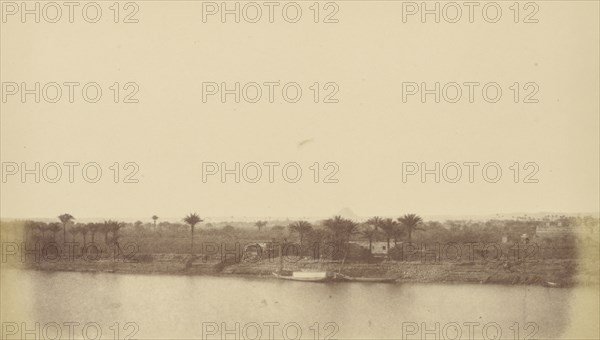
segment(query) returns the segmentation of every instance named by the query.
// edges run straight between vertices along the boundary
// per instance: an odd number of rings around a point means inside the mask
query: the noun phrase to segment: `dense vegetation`
[[[516,244],[529,243],[539,246],[536,256],[540,258],[576,258],[578,244],[582,242],[597,244],[598,218],[590,217],[547,216],[541,219],[521,218],[508,220],[427,222],[415,214],[407,214],[395,219],[374,217],[361,223],[338,216],[312,223],[305,221],[273,221],[204,223],[198,214],[192,213],[183,218],[181,222],[158,221],[159,217],[154,215],[146,222],[127,223],[110,220],[102,222],[80,223],[70,214],[59,215],[56,222],[20,221],[2,222],[3,240],[8,240],[6,233],[12,234],[12,240],[25,240],[29,243],[63,245],[67,242],[76,243],[76,249],[91,244],[101,248],[114,248],[121,252],[123,245],[135,245],[135,254],[189,254],[215,258],[222,257],[222,253],[214,251],[215,247],[234,251],[245,257],[248,245],[261,243],[266,256],[278,256],[281,248],[287,256],[301,255],[306,258],[357,261],[371,261],[376,260],[368,247],[359,247],[355,241],[374,242],[385,242],[390,250],[386,258],[390,260],[406,260],[404,251],[407,244],[430,248],[436,244],[458,243],[499,244],[507,250]],[[553,225],[564,232],[540,234],[538,229]]]

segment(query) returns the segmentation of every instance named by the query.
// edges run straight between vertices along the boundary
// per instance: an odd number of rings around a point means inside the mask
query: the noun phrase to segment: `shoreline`
[[[392,284],[416,283],[458,284],[463,283],[476,284],[531,285],[558,288],[568,288],[578,286],[599,286],[597,270],[593,269],[593,264],[571,259],[554,259],[532,262],[468,262],[456,263],[442,262],[432,263],[385,261],[378,263],[352,262],[345,264],[342,273],[349,276],[371,278],[385,277],[396,279]],[[119,261],[109,260],[87,261],[77,259],[48,262],[26,263],[4,263],[2,267],[50,272],[72,272],[126,274],[230,277],[269,279],[278,280],[271,274],[280,267],[276,261],[241,262],[199,261],[190,263],[189,259],[165,260],[165,254],[148,255],[143,261]],[[302,271],[323,270],[339,272],[340,265],[338,261],[321,262],[298,259],[295,263],[285,263],[285,270]]]

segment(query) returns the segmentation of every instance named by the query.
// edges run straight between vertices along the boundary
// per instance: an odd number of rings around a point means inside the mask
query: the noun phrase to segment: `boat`
[[[338,274],[333,272],[321,270],[311,271],[296,271],[284,270],[283,263],[283,256],[280,255],[280,265],[278,270],[271,273],[279,279],[298,281],[307,282],[329,282],[338,280],[339,278]],[[283,249],[281,243],[279,249],[279,254],[283,254]]]
[[[335,275],[329,272],[325,271],[310,272],[296,271],[291,272],[289,271],[280,271],[271,273],[276,277],[280,279],[308,282],[329,282],[335,280]]]
[[[381,283],[391,283],[396,282],[397,279],[395,278],[372,277],[353,277],[337,273],[336,275],[340,277],[343,281],[360,282]]]

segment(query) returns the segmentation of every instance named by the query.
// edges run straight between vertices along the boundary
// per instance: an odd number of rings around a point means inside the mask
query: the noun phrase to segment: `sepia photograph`
[[[461,1],[337,0],[254,1],[250,0],[96,0],[92,1],[0,0],[0,340],[256,340],[347,339],[456,340],[600,339],[600,0]]]

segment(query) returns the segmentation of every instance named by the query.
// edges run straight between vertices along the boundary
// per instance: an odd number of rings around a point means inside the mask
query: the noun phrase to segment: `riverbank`
[[[425,263],[418,261],[384,261],[377,263],[360,263],[356,262],[346,263],[341,271],[346,275],[357,277],[377,277],[394,278],[399,283],[409,282],[414,283],[473,283],[537,285],[560,287],[569,287],[577,285],[599,285],[598,272],[598,263],[569,259],[549,259],[527,262],[482,261],[478,262],[431,262]],[[109,259],[94,260],[72,259],[65,259],[32,263],[20,263],[16,266],[25,269],[49,271],[100,272],[134,274],[202,275],[223,276],[247,276],[272,278],[272,272],[277,270],[280,265],[277,258],[257,261],[224,262],[197,258],[192,261],[190,255],[172,254],[145,254],[128,261]],[[284,269],[296,271],[324,270],[340,272],[341,263],[337,261],[318,261],[288,258],[284,265]]]

